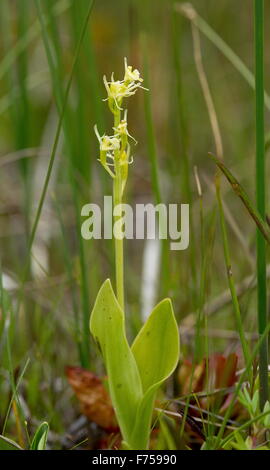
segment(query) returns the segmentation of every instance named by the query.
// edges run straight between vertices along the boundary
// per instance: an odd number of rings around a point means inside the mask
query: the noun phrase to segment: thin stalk
[[[240,199],[246,208],[251,217],[254,221],[256,223],[257,227],[268,244],[270,244],[270,234],[269,227],[259,212],[253,204],[249,198],[246,192],[239,182],[231,172],[224,164],[221,160],[214,155],[210,153],[208,154],[219,168],[225,176],[230,184],[231,184],[232,188],[236,194]]]
[[[115,256],[116,288],[117,298],[119,303],[124,311],[124,270],[123,247],[123,239],[118,236],[120,235],[114,237],[115,249]],[[119,158],[119,151],[115,151],[115,175],[113,187],[113,200],[114,208],[122,204],[122,185],[121,170]],[[116,110],[114,116],[114,128],[116,129],[120,123],[121,115],[120,110]],[[121,216],[115,216],[115,222],[117,222]]]
[[[255,8],[255,58],[256,66],[255,79],[256,85],[255,89],[256,93],[256,185],[257,207],[258,211],[263,219],[265,219],[265,197],[266,193],[265,186],[265,145],[264,112],[264,0],[255,0],[254,6]],[[265,239],[257,228],[257,273],[258,285],[257,294],[258,316],[258,329],[260,337],[264,332],[267,325],[267,290],[266,279],[266,246]],[[260,405],[262,409],[269,397],[268,382],[268,339],[266,336],[261,345],[259,353],[260,400]]]

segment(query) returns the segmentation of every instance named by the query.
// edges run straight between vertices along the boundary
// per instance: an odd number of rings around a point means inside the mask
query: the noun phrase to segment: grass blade
[[[244,205],[260,231],[267,243],[270,244],[270,234],[268,226],[250,200],[247,194],[244,189],[238,181],[230,171],[223,163],[223,162],[214,155],[210,153],[208,154],[213,160],[228,180],[237,196],[241,199]]]
[[[264,95],[264,0],[255,0],[255,52],[256,74],[256,183],[257,209],[261,217],[265,220],[265,200],[266,196],[265,181],[265,150]],[[265,240],[260,230],[257,230],[257,271],[258,287],[257,291],[258,313],[258,325],[259,335],[263,334],[267,325],[267,307],[266,264],[266,247]],[[260,347],[259,362],[260,388],[260,403],[262,410],[269,397],[268,382],[268,339],[267,336]]]

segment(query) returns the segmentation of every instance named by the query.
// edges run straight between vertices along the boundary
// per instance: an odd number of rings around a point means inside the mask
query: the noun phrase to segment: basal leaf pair
[[[173,372],[177,364],[179,356],[179,334],[170,299],[165,299],[156,306],[130,347],[127,340],[125,328],[125,315],[116,298],[110,280],[106,280],[99,291],[90,319],[90,330],[98,344],[104,360],[108,376],[109,390],[111,398],[122,434],[123,440],[123,446],[129,449],[147,449],[148,447],[154,403],[158,388]]]

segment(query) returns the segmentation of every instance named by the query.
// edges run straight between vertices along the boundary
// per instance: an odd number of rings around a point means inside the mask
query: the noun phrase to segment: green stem
[[[263,219],[265,219],[265,140],[264,117],[264,0],[255,0],[255,52],[256,72],[255,76],[256,80],[256,181],[257,209]],[[258,312],[258,325],[259,335],[263,334],[267,325],[267,303],[266,280],[266,244],[261,232],[257,229],[257,270],[258,288],[257,292]],[[261,345],[259,355],[260,396],[260,405],[262,409],[269,396],[268,385],[268,339],[267,336]]]
[[[123,239],[120,239],[117,237],[114,238],[115,248],[115,258],[116,280],[116,291],[117,299],[122,309],[124,310],[124,271],[123,248]],[[120,163],[120,151],[115,151],[115,175],[113,189],[113,202],[114,208],[122,203],[122,181]],[[117,110],[114,115],[114,128],[116,129],[120,123],[121,115],[120,110]],[[122,216],[114,216],[114,221],[117,222]]]

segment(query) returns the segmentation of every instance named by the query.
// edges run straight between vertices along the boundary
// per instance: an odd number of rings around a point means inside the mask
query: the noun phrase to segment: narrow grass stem
[[[265,186],[265,140],[264,117],[264,0],[255,0],[254,6],[255,8],[255,55],[256,71],[255,75],[256,87],[256,184],[257,206],[258,211],[263,219],[265,219],[265,197],[266,193]],[[259,335],[263,334],[267,325],[267,308],[266,275],[266,246],[265,239],[257,228],[257,274],[258,284],[257,295],[258,317],[258,327]],[[262,410],[265,403],[269,398],[268,383],[268,339],[267,336],[261,345],[259,355],[260,396],[260,404]]]
[[[231,184],[232,188],[236,194],[241,200],[250,215],[256,224],[263,237],[269,245],[270,243],[270,233],[268,225],[258,211],[249,198],[246,192],[239,182],[231,172],[224,164],[221,160],[214,155],[209,152],[209,155],[219,168],[225,176],[230,184]]]

